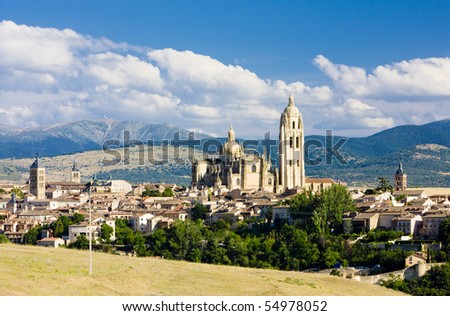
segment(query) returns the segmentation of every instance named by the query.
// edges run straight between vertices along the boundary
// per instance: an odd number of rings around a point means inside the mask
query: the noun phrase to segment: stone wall
[[[352,279],[361,282],[369,284],[379,284],[383,280],[387,280],[394,276],[394,277],[398,276],[403,279],[408,280],[415,279],[413,278],[421,277],[434,266],[441,265],[445,263],[427,263],[425,264],[417,264],[404,269],[391,272],[373,275],[360,275],[365,273],[364,271],[360,271],[353,268],[349,268],[333,269],[339,271],[343,278]],[[325,273],[330,274],[331,270],[329,269],[320,271],[320,273]]]

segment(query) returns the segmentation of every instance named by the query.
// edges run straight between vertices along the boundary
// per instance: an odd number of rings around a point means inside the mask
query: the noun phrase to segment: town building
[[[37,241],[37,245],[40,246],[46,247],[57,248],[65,244],[64,240],[61,238],[46,237]]]

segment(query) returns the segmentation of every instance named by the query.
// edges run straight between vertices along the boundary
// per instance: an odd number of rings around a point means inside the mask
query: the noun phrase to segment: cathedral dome
[[[285,114],[289,116],[298,116],[300,113],[298,109],[294,104],[294,99],[292,95],[290,95],[289,100],[288,106],[285,108],[284,113]]]
[[[242,147],[237,142],[233,140],[234,141],[228,141],[225,145],[224,150],[225,148],[225,153],[227,157],[238,158],[236,157],[241,157],[242,153]]]
[[[227,159],[232,159],[239,158],[242,156],[243,152],[241,145],[235,140],[235,133],[233,129],[232,124],[228,133],[228,139],[224,146],[224,153]]]

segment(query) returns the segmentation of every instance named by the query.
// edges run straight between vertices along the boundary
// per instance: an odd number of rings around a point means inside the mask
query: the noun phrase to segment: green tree
[[[393,191],[393,187],[390,183],[388,179],[384,177],[378,177],[379,183],[375,190],[381,192],[388,192],[388,191],[392,193]]]
[[[12,189],[11,192],[11,193],[15,193],[15,194],[18,198],[22,199],[24,198],[24,194],[22,190],[19,188],[16,187]]]
[[[111,244],[111,236],[113,235],[114,229],[109,225],[105,223],[103,223],[100,228],[101,229],[100,234],[103,243]]]
[[[247,249],[245,241],[238,235],[232,232],[230,232],[226,238],[224,245],[227,250],[226,253],[227,256],[233,265],[244,266],[249,266],[249,260],[247,254]]]
[[[163,256],[167,257],[166,251],[167,249],[167,237],[166,230],[164,229],[158,229],[151,234],[147,236],[146,237],[146,241],[149,246],[149,254],[152,255],[159,256]]]
[[[157,197],[161,196],[161,193],[157,190],[151,189],[148,187],[146,187],[142,194],[143,197]]]
[[[439,240],[443,242],[446,246],[447,247],[449,247],[450,243],[450,217],[449,217],[442,221],[439,227]]]
[[[195,222],[190,220],[183,221],[177,220],[168,230],[168,240],[169,246],[175,258],[181,260],[185,260],[197,262],[201,259],[197,250],[203,248],[202,239],[203,241],[203,235],[202,230],[204,226],[200,221]]]
[[[166,187],[168,188],[165,188],[161,195],[163,197],[173,197],[174,195],[172,188]]]
[[[290,207],[290,212],[295,215],[304,213],[311,214],[314,210],[318,203],[318,201],[312,191],[307,191],[309,192],[304,192],[300,194],[296,194],[292,199],[288,200],[288,203]]]
[[[71,225],[73,224],[77,224],[84,221],[85,220],[85,216],[84,215],[77,212],[75,212],[72,216],[70,223]]]
[[[199,203],[195,203],[193,207],[191,209],[191,219],[194,221],[199,220],[197,219],[205,220],[208,212],[208,208],[204,205]]]
[[[42,226],[39,225],[30,229],[24,234],[23,243],[25,244],[32,245],[36,245],[38,240],[41,239]]]
[[[0,244],[9,243],[9,239],[3,234],[0,234]]]
[[[51,224],[51,227],[54,233],[54,236],[58,237],[62,237],[64,235],[68,235],[68,226],[72,223],[68,216],[60,216],[56,221]]]
[[[292,199],[288,200],[288,204],[290,205],[290,213],[292,218],[299,221],[303,229],[309,230],[312,225],[312,218],[314,210],[318,207],[319,202],[319,198],[314,195],[312,191],[307,191],[309,192],[304,192],[300,194],[295,195]]]
[[[330,188],[324,189],[317,197],[318,200],[317,205],[313,213],[312,221],[316,231],[319,235],[328,234],[333,231],[334,235],[343,231],[342,221],[343,214],[347,212],[351,212],[355,210],[355,205],[353,199],[345,186],[338,184],[333,184]]]
[[[120,245],[133,245],[134,243],[134,236],[135,238],[134,232],[130,227],[126,226],[122,227],[117,227],[116,225],[116,235],[115,244]]]
[[[401,269],[405,268],[405,258],[407,257],[408,253],[401,250],[401,249],[398,248],[394,250],[387,250],[380,252],[380,259],[379,263],[381,266],[389,271],[401,270]]]
[[[339,260],[340,256],[339,252],[332,250],[332,248],[327,248],[324,254],[323,253],[324,260],[324,264],[326,268],[332,268],[336,262],[337,263]]]
[[[83,234],[81,234],[77,236],[76,241],[71,243],[69,246],[69,248],[83,249],[89,249],[89,239]]]
[[[133,234],[133,242],[132,240],[133,248],[134,252],[135,250],[136,255],[140,257],[147,256],[148,254],[145,243],[145,239],[140,231],[135,231]]]
[[[288,261],[286,267],[294,270],[301,270],[305,269],[309,267],[313,264],[318,262],[320,253],[319,252],[317,245],[311,242],[306,231],[299,228],[295,225],[289,225],[285,224],[282,228],[279,237],[280,240],[285,244],[288,251],[287,257]],[[285,258],[280,258],[281,261],[286,260]]]

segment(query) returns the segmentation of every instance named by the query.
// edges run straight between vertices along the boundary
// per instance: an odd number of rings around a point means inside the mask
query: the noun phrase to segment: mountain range
[[[125,136],[123,132],[128,131],[130,141],[139,140],[146,144],[148,140],[153,140],[156,145],[160,144],[162,140],[169,139],[173,139],[173,135],[178,131],[181,139],[187,139],[190,131],[167,124],[155,124],[133,121],[119,121],[108,119],[102,120],[85,120],[67,123],[25,129],[21,129],[0,125],[0,158],[18,158],[33,157],[37,152],[41,156],[54,156],[101,149],[104,143],[111,140],[118,141],[123,144]],[[197,139],[210,137],[206,134],[194,133]]]
[[[343,143],[341,147],[335,145],[343,159],[339,160],[335,158],[327,162],[325,158],[332,148],[327,148],[326,136],[315,135],[305,136],[305,144],[315,144],[306,151],[307,158],[317,163],[305,165],[307,175],[311,177],[328,177],[346,182],[350,185],[360,186],[377,184],[377,177],[387,177],[391,179],[401,161],[408,176],[409,186],[450,186],[450,119],[421,125],[404,125],[385,130],[367,137],[353,138],[333,136],[332,145]],[[105,141],[115,140],[122,144],[124,139],[124,131],[128,131],[130,140],[139,140],[145,143],[151,138],[157,148],[164,139],[172,140],[175,132],[179,131],[180,139],[187,139],[189,131],[167,124],[154,124],[131,121],[106,120],[87,120],[49,126],[26,129],[19,129],[0,125],[0,158],[33,158],[36,152],[41,156],[50,156],[67,155],[101,149]],[[186,164],[178,165],[172,161],[165,170],[161,164],[158,165],[158,174],[151,171],[151,166],[144,166],[115,169],[108,168],[108,173],[115,177],[129,180],[133,182],[154,181],[153,176],[157,176],[158,181],[173,182],[174,179],[184,179],[185,184],[189,183],[190,170]],[[271,152],[271,159],[276,165],[277,156],[276,145]],[[203,140],[212,138],[208,135],[196,133],[194,138]],[[10,165],[1,173],[7,173],[14,165]],[[101,168],[95,172],[102,173]]]

